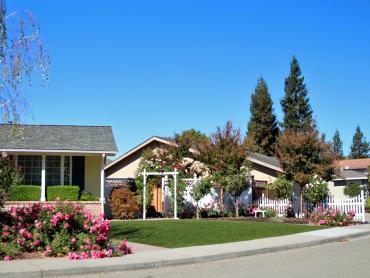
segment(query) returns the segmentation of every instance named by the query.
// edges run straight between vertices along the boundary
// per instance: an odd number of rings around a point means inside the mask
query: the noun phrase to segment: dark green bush
[[[349,183],[344,189],[344,193],[345,195],[350,197],[354,197],[358,196],[361,192],[362,189],[360,184],[358,183]]]
[[[77,201],[79,197],[80,186],[65,186],[61,185],[63,186],[48,186],[47,189],[47,200],[50,201],[54,201],[58,198],[62,201],[66,200],[73,201]]]
[[[10,187],[10,196],[9,200],[12,201],[39,201],[41,196],[41,186],[29,185],[16,185]]]
[[[79,199],[81,201],[99,201],[99,198],[90,193],[86,192],[82,192]]]

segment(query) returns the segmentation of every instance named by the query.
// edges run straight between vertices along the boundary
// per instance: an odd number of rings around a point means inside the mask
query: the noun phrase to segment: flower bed
[[[108,235],[110,228],[110,222],[104,219],[103,215],[95,219],[91,213],[80,206],[73,203],[65,202],[54,205],[48,205],[34,204],[30,207],[14,208],[7,212],[0,213],[0,260],[11,260],[18,257],[27,252],[30,253],[36,252],[45,256],[61,257],[66,256],[72,259],[102,258],[125,255],[131,253],[131,250],[124,241],[115,249],[109,246]]]
[[[324,207],[319,207],[312,212],[310,216],[310,223],[317,225],[339,226],[346,226],[351,225],[355,216],[355,212],[351,211],[348,212],[348,214],[344,213],[339,210],[335,210],[331,208],[327,209],[323,208]]]

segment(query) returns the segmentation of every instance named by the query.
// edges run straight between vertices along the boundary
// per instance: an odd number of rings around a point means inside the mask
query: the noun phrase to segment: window
[[[64,159],[64,185],[70,185],[71,181],[71,172],[70,174],[71,166],[71,157],[69,156],[65,156]]]
[[[29,155],[20,155],[18,156],[18,160],[17,162],[18,168],[23,177],[23,183],[27,185],[41,185],[41,176],[42,162],[42,158],[41,156]]]
[[[52,185],[61,185],[61,157],[59,156],[46,156],[46,184],[47,186]]]

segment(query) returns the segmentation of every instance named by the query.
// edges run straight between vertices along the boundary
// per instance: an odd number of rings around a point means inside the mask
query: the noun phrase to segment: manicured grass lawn
[[[149,221],[112,221],[110,235],[114,242],[119,240],[126,239],[129,241],[163,247],[172,248],[233,242],[286,235],[321,229],[321,227],[294,224],[236,221],[190,220],[189,220],[153,220]]]

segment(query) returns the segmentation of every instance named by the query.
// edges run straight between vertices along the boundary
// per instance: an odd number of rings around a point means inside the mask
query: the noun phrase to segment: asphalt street
[[[347,241],[334,243],[282,252],[253,256],[213,262],[162,268],[132,271],[128,271],[90,275],[83,276],[85,277],[146,277],[193,277],[260,277],[308,277],[312,278],[343,277],[347,278],[354,277],[370,277],[370,237],[366,237]]]

